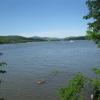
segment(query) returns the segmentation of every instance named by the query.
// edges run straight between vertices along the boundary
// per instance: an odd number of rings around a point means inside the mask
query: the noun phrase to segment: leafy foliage
[[[100,74],[100,69],[94,67],[92,70],[97,74]]]
[[[85,19],[92,19],[93,21],[92,20],[89,24],[88,22],[89,28],[87,32],[87,36],[91,39],[93,40],[98,44],[100,44],[100,0],[87,0],[86,3],[87,6],[89,11],[88,15],[84,16]]]
[[[97,79],[93,79],[92,82],[92,83],[94,90],[98,88],[98,86],[100,90],[100,80],[96,78]]]
[[[63,39],[65,40],[86,40],[86,36],[70,36],[72,37],[67,37]]]
[[[28,38],[20,36],[0,36],[0,44],[9,43],[23,43],[28,42],[41,41],[48,41],[44,38],[38,37],[34,37]]]
[[[97,77],[93,79],[92,79],[91,83],[93,88],[94,93],[94,97],[96,100],[100,100],[100,75],[99,77],[100,73],[100,69],[98,68],[93,68],[94,73],[98,75],[98,77]]]
[[[61,88],[60,91],[61,100],[77,100],[78,96],[78,95],[83,87],[84,87],[85,78],[82,74],[78,73],[78,75],[77,73],[71,81],[70,81],[68,86],[64,88]]]

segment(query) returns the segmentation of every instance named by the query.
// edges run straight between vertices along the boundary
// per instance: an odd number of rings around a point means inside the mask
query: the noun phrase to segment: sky
[[[86,35],[87,25],[87,21],[83,19],[83,16],[87,14],[88,12],[85,3],[86,0],[0,0],[0,35],[19,35],[29,37],[33,36],[50,37],[59,37],[76,36]]]

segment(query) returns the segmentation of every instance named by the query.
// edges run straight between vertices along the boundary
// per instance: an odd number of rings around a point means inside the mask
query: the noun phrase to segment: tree
[[[89,24],[88,22],[88,26],[89,26],[87,31],[87,35],[89,38],[90,39],[94,40],[95,42],[96,43],[100,45],[100,0],[87,0],[86,3],[87,6],[89,11],[88,15],[84,16],[84,19],[88,20],[86,19],[92,19],[92,20]]]

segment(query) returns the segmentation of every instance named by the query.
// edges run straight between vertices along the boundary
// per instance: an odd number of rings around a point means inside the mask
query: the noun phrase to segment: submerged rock
[[[41,80],[36,81],[37,86],[38,85],[41,85],[47,82],[46,81],[46,80],[43,79]]]
[[[6,71],[4,70],[0,70],[0,73],[6,73]]]
[[[2,55],[4,54],[0,52],[0,55]]]

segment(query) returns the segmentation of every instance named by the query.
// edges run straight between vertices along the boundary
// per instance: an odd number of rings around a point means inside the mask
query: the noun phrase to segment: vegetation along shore
[[[38,36],[31,37],[27,38],[29,37],[17,36],[0,36],[0,44],[13,43],[20,43],[33,42],[47,41],[62,41],[75,40],[84,40],[87,38],[84,36],[70,37],[62,38],[58,38],[44,37],[36,37]]]

